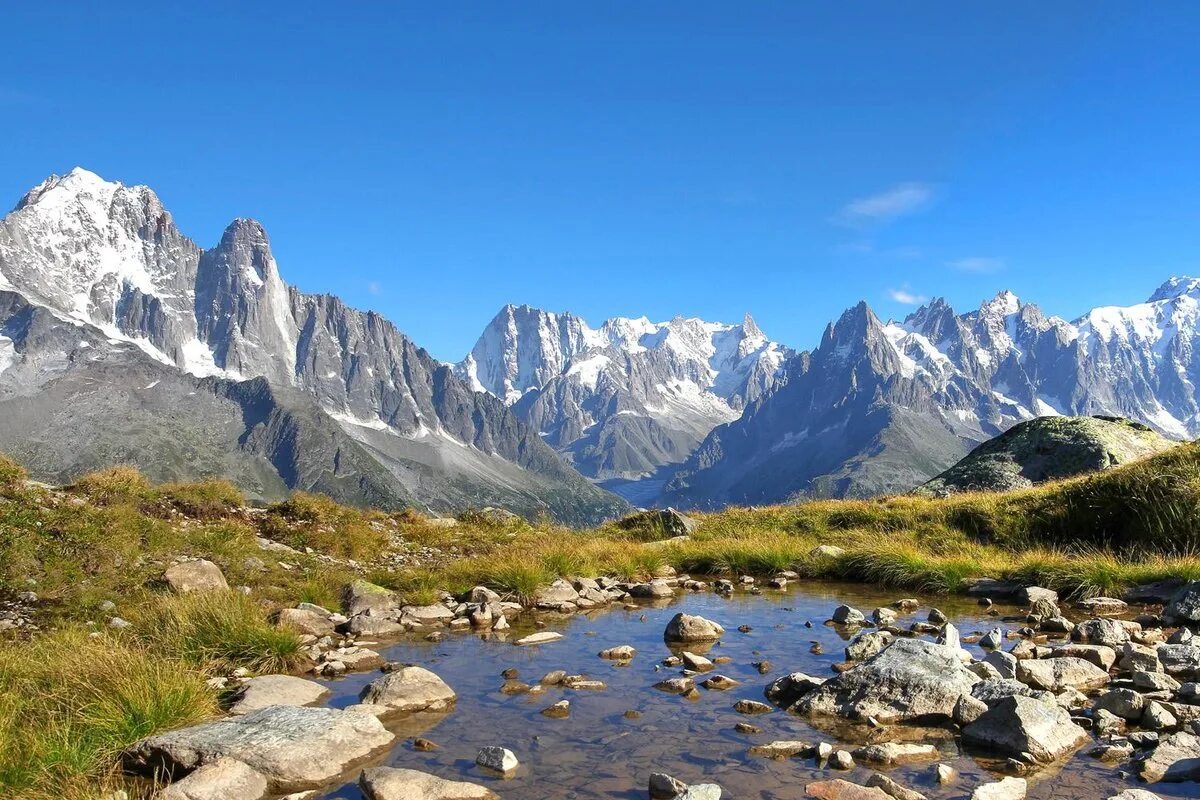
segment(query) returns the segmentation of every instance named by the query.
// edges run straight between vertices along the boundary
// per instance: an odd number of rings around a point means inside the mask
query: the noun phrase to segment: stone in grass
[[[376,767],[363,771],[358,783],[367,800],[498,800],[497,795],[485,787],[473,783],[447,780],[418,770],[385,767]]]
[[[273,706],[249,714],[213,721],[152,736],[123,752],[123,765],[134,773],[187,773],[224,756],[239,760],[266,777],[274,789],[282,792],[295,791],[329,783],[354,764],[362,761],[391,744],[395,737],[371,714],[325,708]]]
[[[168,587],[173,591],[180,594],[218,590],[227,590],[229,586],[220,568],[213,562],[203,559],[196,559],[175,564],[166,570],[163,577]]]
[[[267,794],[268,784],[264,776],[239,760],[222,757],[195,770],[180,780],[169,785],[155,796],[159,800],[258,800]]]
[[[519,767],[519,762],[513,751],[497,746],[488,746],[480,749],[476,758],[476,765],[482,768],[505,774],[515,771]]]
[[[309,706],[315,704],[329,694],[329,690],[321,684],[301,678],[287,675],[264,675],[248,679],[228,712],[234,715],[242,715],[268,707],[277,705],[296,706]]]

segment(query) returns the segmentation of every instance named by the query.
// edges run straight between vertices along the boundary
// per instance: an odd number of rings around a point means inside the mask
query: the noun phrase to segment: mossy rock
[[[1021,423],[976,448],[952,467],[915,490],[917,494],[938,495],[968,491],[1006,491],[1104,470],[1164,451],[1178,445],[1144,425],[1119,417],[1094,416],[1090,417],[1042,417]]]

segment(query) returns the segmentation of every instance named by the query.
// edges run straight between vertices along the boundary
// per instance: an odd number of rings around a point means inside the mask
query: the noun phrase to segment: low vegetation
[[[577,532],[480,511],[463,514],[456,525],[436,524],[422,514],[361,511],[304,492],[264,509],[250,509],[236,488],[220,480],[155,486],[130,467],[107,468],[60,489],[29,483],[19,465],[0,457],[0,600],[28,615],[32,624],[10,627],[0,645],[0,796],[16,798],[95,797],[97,787],[116,779],[115,756],[123,747],[151,733],[202,719],[216,712],[219,698],[205,681],[238,668],[258,672],[299,670],[305,661],[299,638],[269,621],[277,609],[304,601],[335,607],[342,586],[357,577],[388,586],[416,605],[435,602],[442,591],[461,592],[481,584],[516,597],[528,597],[558,576],[605,574],[639,580],[666,566],[697,574],[768,574],[788,569],[810,578],[856,580],[931,593],[962,591],[965,579],[986,576],[1048,586],[1070,596],[1113,594],[1128,586],[1170,578],[1200,579],[1200,447],[1185,444],[1165,453],[1096,475],[1008,493],[828,501],[697,515],[701,526],[686,539],[670,538],[663,529],[614,524]],[[161,582],[164,571],[179,557],[204,557],[218,564],[235,590],[218,595],[172,595]],[[813,554],[819,544],[842,548],[840,556]]]

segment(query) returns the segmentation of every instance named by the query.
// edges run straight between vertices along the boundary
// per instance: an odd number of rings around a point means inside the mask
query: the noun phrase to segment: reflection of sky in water
[[[797,669],[822,678],[833,674],[829,665],[843,659],[846,633],[822,624],[839,602],[848,602],[866,613],[907,594],[840,585],[807,583],[784,592],[766,590],[761,597],[738,592],[731,600],[707,593],[682,596],[668,605],[626,611],[619,608],[571,617],[542,617],[566,639],[540,647],[516,647],[510,642],[530,629],[519,623],[504,641],[465,633],[449,634],[442,642],[408,641],[382,650],[389,659],[426,666],[438,674],[458,692],[457,708],[448,714],[411,716],[387,723],[400,737],[392,751],[377,762],[426,771],[447,778],[484,783],[507,800],[618,798],[644,800],[649,773],[662,770],[688,782],[714,782],[723,785],[727,798],[802,798],[805,782],[840,777],[862,784],[873,771],[859,767],[847,773],[818,767],[812,759],[770,760],[747,757],[747,747],[777,739],[838,741],[783,711],[749,718],[732,710],[737,699],[764,700],[763,689],[772,679]],[[679,671],[655,666],[671,652],[661,636],[668,619],[680,609],[719,621],[728,631],[721,642],[707,651],[707,657],[728,656],[734,660],[714,670],[742,682],[729,691],[701,691],[696,701],[653,690],[654,683]],[[1030,799],[1094,800],[1140,784],[1086,755],[1087,745],[1063,767],[1030,776]],[[945,788],[935,784],[933,762],[885,770],[896,780],[933,798],[961,798],[990,776],[977,760],[960,754],[954,740],[943,732],[937,741],[943,760],[961,771],[960,780]],[[504,695],[502,670],[517,667],[522,681],[532,684],[551,669],[584,674],[607,682],[607,691],[571,691],[553,686],[538,694]],[[948,614],[964,636],[984,632],[999,624],[971,600],[938,598],[933,602]],[[521,761],[521,768],[507,781],[486,775],[473,766],[477,750],[486,745],[508,746]],[[380,675],[374,671],[330,682],[336,707],[355,703],[360,688]],[[600,649],[631,643],[639,653],[627,667],[598,659]],[[1196,784],[1142,786],[1166,797],[1196,797],[1200,790]],[[539,711],[564,697],[572,703],[569,719],[548,719]],[[416,752],[407,739],[420,734],[440,745],[434,752]],[[361,796],[352,782],[325,797],[358,800]],[[928,605],[898,619],[901,626],[926,618]],[[750,722],[763,730],[748,736],[733,731],[737,722]],[[760,675],[753,663],[766,659],[774,666],[768,675]],[[823,654],[810,653],[812,642],[821,642]],[[627,709],[641,712],[635,720],[623,717]],[[754,627],[749,634],[736,631],[744,623]]]

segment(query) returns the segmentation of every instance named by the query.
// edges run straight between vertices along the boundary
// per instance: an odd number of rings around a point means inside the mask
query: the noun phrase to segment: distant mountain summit
[[[1029,418],[1050,415],[1113,415],[1135,419],[1172,438],[1190,438],[1200,433],[1200,411],[1195,388],[1200,377],[1197,343],[1200,280],[1173,277],[1140,305],[1097,308],[1073,322],[1049,316],[1005,290],[970,313],[957,314],[939,298],[900,321],[882,321],[862,302],[829,326],[815,351],[800,354],[783,366],[784,378],[733,422],[717,427],[667,483],[661,501],[683,507],[716,507],[732,503],[765,503],[811,496],[860,496],[908,490],[948,468],[974,446]]]
[[[472,387],[499,397],[587,476],[621,482],[648,479],[664,467],[683,461],[715,426],[737,419],[746,405],[771,390],[790,351],[767,338],[749,315],[737,325],[679,317],[666,322],[616,317],[594,328],[578,317],[509,304],[498,313],[456,370]]]
[[[318,489],[345,501],[393,506],[411,503],[438,511],[491,504],[581,523],[622,512],[626,504],[585,481],[495,398],[477,393],[378,314],[351,309],[334,296],[304,294],[283,282],[264,228],[253,220],[236,219],[213,248],[205,251],[180,233],[155,193],[145,186],[128,187],[78,168],[63,177],[53,176],[29,192],[0,223],[0,447],[25,460],[37,475],[61,479],[115,460],[135,462],[156,478],[228,474],[262,497],[278,496],[290,488]]]

